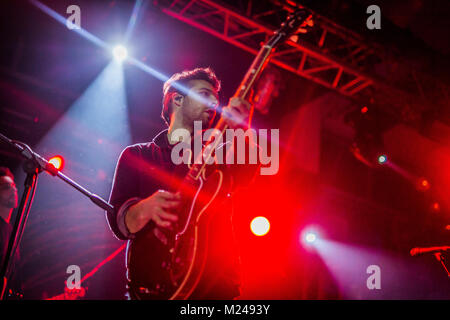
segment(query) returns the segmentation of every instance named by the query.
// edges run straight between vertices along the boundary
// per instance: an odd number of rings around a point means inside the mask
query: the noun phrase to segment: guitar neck
[[[238,97],[244,99],[248,98],[250,91],[256,80],[263,70],[267,64],[269,60],[270,54],[272,53],[273,47],[268,45],[264,45],[258,53],[251,66],[247,72],[233,97]],[[201,174],[201,172],[205,165],[202,160],[202,164],[194,163],[189,170],[188,175],[191,179],[197,180]],[[221,117],[215,127],[221,134],[223,136],[228,126],[225,120]],[[214,139],[213,144],[217,144],[212,147],[216,148],[221,141],[218,139]],[[198,155],[202,157],[202,154]]]
[[[247,99],[251,89],[254,84],[256,80],[263,70],[267,64],[269,60],[270,55],[274,48],[268,45],[264,45],[258,53],[251,66],[247,72],[234,95],[234,97],[238,97],[243,99]]]
[[[191,166],[185,178],[185,180],[192,180],[190,179],[196,180],[201,176],[202,172],[202,171],[206,165],[205,161],[201,161],[203,160],[204,149],[205,151],[206,145],[205,147],[202,151],[198,156],[200,159],[200,161],[194,161],[194,162]],[[225,131],[228,127],[228,126],[222,117],[221,117],[218,122],[214,129],[220,130],[220,134],[221,138],[224,135]],[[214,144],[213,149],[214,149],[221,143],[220,139],[214,139],[213,144]]]
[[[235,97],[248,100],[252,88],[256,80],[262,72],[267,64],[270,56],[275,47],[284,40],[301,25],[305,24],[305,17],[309,15],[308,19],[312,16],[303,10],[300,10],[289,16],[287,20],[282,25],[280,29],[274,32],[273,36],[262,46],[239,86],[233,97]],[[197,181],[206,165],[203,161],[195,161],[186,176],[187,179],[193,179]],[[222,116],[215,127],[216,131],[217,130],[223,135],[228,126]],[[214,150],[221,142],[220,139],[216,139],[212,142]],[[252,110],[250,110],[250,119],[252,114]],[[201,157],[203,153],[199,155]]]

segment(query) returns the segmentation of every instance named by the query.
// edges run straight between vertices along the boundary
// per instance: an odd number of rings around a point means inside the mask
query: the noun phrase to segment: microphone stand
[[[445,260],[442,254],[442,252],[435,252],[434,255],[436,258],[441,264],[445,270],[449,279],[450,279],[450,273],[445,264]]]
[[[89,198],[95,204],[102,209],[112,213],[114,207],[97,195],[92,193],[59,171],[45,159],[35,152],[27,145],[21,142],[10,139],[0,133],[0,140],[12,146],[25,160],[23,165],[23,169],[26,174],[24,185],[25,186],[17,212],[15,222],[10,236],[6,253],[3,263],[0,270],[0,300],[6,300],[7,295],[8,279],[12,271],[11,267],[13,262],[15,253],[20,242],[25,226],[26,222],[33,200],[36,189],[39,173],[46,171],[52,175],[59,178]]]
[[[434,246],[432,247],[416,247],[411,249],[410,252],[411,256],[413,256],[421,254],[432,253],[435,257],[441,264],[445,270],[450,280],[450,273],[445,264],[445,259],[442,253],[450,250],[450,246]]]

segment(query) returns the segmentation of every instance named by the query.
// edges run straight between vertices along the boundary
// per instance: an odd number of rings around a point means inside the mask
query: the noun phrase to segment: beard
[[[214,122],[214,116],[209,116],[203,112],[199,114],[185,114],[183,117],[183,122],[186,127],[193,127],[195,121],[201,121],[203,129],[206,129],[211,127]]]
[[[199,118],[198,121],[202,121],[202,126],[206,129],[211,128],[214,122],[215,116],[215,114],[206,114],[203,112]]]

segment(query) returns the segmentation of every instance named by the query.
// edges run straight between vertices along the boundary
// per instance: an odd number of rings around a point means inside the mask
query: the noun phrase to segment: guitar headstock
[[[313,25],[312,14],[305,9],[299,9],[289,15],[286,20],[276,32],[275,30],[275,35],[272,40],[274,40],[269,42],[271,46],[275,46],[280,42],[284,41],[290,37],[295,34],[302,33],[306,33]]]

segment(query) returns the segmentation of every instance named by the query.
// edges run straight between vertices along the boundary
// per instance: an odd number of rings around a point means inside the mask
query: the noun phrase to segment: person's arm
[[[115,208],[114,213],[108,213],[107,218],[111,229],[118,238],[123,240],[128,239],[133,239],[136,233],[143,229],[152,220],[157,226],[170,229],[172,222],[177,221],[177,216],[167,212],[171,209],[176,208],[179,204],[180,196],[163,190],[159,190],[155,192],[150,196],[146,198],[140,198],[139,181],[139,175],[142,174],[139,170],[142,159],[138,145],[125,148],[119,158],[115,173],[113,185],[110,198],[110,202]]]
[[[128,208],[140,201],[138,185],[139,185],[139,168],[137,164],[140,158],[140,153],[139,146],[130,146],[124,149],[119,157],[116,167],[109,201],[114,207],[114,212],[107,212],[107,221],[112,231],[116,237],[122,240],[133,238],[133,234],[127,228],[125,224],[125,216]]]
[[[168,210],[176,208],[179,205],[180,195],[172,193],[162,190],[158,190],[149,197],[144,199],[129,207],[125,216],[125,225],[127,229],[130,232],[134,234],[138,232],[145,227],[145,226],[149,221],[153,221],[158,226],[164,228],[170,228],[173,222],[178,220],[177,216],[168,212]]]

